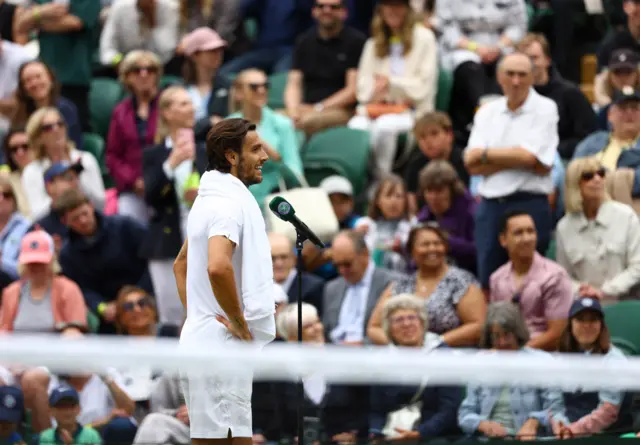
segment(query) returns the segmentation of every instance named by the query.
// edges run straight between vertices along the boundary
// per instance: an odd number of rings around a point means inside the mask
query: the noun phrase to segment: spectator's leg
[[[189,431],[189,427],[174,417],[163,413],[151,413],[144,418],[137,431],[133,444],[136,445],[146,445],[150,444],[159,445],[182,445],[190,443]]]
[[[397,151],[397,144],[398,134],[410,131],[414,124],[414,118],[413,113],[407,112],[405,113],[383,115],[377,119],[374,124],[376,128],[376,140],[373,147],[377,161],[377,165],[380,175],[385,175],[392,172]]]
[[[278,59],[279,52],[268,49],[260,49],[248,52],[223,65],[218,72],[219,75],[229,76],[250,68],[256,68],[264,71],[269,74]]]
[[[475,227],[474,234],[477,252],[478,276],[483,289],[489,289],[489,280],[490,276],[494,271],[508,260],[507,254],[499,243],[499,229],[500,219],[508,206],[495,200],[490,200],[482,199],[476,208],[475,219]]]
[[[292,62],[292,49],[289,47],[284,47],[277,50],[280,54],[278,59],[273,66],[272,73],[288,72],[291,68]]]
[[[367,116],[357,115],[350,119],[347,124],[349,128],[361,130],[366,131],[370,131],[372,125],[372,121]]]
[[[173,272],[173,260],[151,260],[149,263],[149,270],[154,287],[159,320],[160,324],[170,324],[180,326],[184,318],[184,310],[176,289]]]
[[[137,427],[130,417],[115,417],[104,426],[100,431],[105,445],[129,445],[133,443],[137,431]]]
[[[145,225],[148,225],[149,215],[149,211],[144,199],[133,193],[125,192],[118,195],[118,214],[124,216],[128,216]]]
[[[81,127],[83,132],[91,132],[89,101],[89,93],[90,87],[81,85],[61,85],[61,96],[62,96],[74,103],[77,109]]]
[[[333,108],[317,112],[312,112],[304,116],[301,120],[301,128],[304,132],[307,138],[309,138],[314,134],[323,130],[340,126],[344,126],[348,123],[352,116],[351,112],[345,109]]]
[[[577,58],[572,54],[577,50],[574,48],[575,34],[575,16],[581,14],[585,14],[584,0],[550,0],[551,9],[553,10],[553,33],[552,58],[556,67],[565,78],[579,84],[580,80],[579,67],[574,65]]]
[[[546,253],[550,242],[553,229],[553,218],[551,208],[547,196],[540,195],[542,196],[530,198],[525,201],[518,203],[514,203],[511,208],[527,211],[533,219],[536,226],[537,236],[537,250],[543,257]]]
[[[48,394],[48,387],[50,380],[50,375],[47,369],[42,367],[27,369],[19,380],[24,394],[25,404],[26,408],[31,410],[32,414],[32,428],[35,433],[39,433],[51,427],[51,416],[49,411]]]
[[[487,77],[485,69],[483,65],[472,61],[467,61],[458,66],[454,72],[454,79],[452,95],[452,102],[451,115],[453,126],[457,133],[468,136],[469,130],[469,126],[472,122],[480,98],[486,94]]]

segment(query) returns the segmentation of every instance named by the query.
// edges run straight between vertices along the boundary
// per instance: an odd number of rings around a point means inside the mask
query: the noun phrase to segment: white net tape
[[[292,380],[313,374],[325,376],[326,381],[344,383],[422,383],[426,378],[429,384],[465,385],[471,383],[487,385],[501,385],[508,384],[558,388],[566,390],[599,390],[603,389],[640,390],[640,359],[610,360],[578,354],[563,355],[523,354],[444,350],[426,354],[422,351],[403,348],[375,347],[321,347],[288,343],[271,343],[261,353],[246,344],[223,347],[213,343],[191,348],[180,347],[176,340],[162,339],[142,339],[114,337],[90,337],[69,339],[46,336],[2,335],[0,339],[0,363],[30,366],[46,366],[54,373],[93,372],[99,373],[109,368],[126,369],[149,367],[157,371],[175,372],[180,371],[192,374],[206,374],[208,370],[233,373],[238,369],[252,368],[256,379],[276,380]]]

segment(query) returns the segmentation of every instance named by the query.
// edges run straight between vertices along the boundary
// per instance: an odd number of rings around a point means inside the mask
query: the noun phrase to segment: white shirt
[[[0,52],[0,99],[8,99],[14,92],[18,85],[18,73],[21,65],[33,59],[23,46],[4,40],[0,42],[2,46]],[[8,129],[10,125],[10,121],[5,117],[0,115],[0,129]]]
[[[162,167],[164,172],[168,179],[172,180],[174,183],[174,188],[179,206],[182,238],[186,239],[189,208],[184,199],[185,186],[189,178],[193,171],[193,160],[186,160],[181,163],[174,169],[172,169],[167,158]],[[165,140],[165,146],[170,152],[173,148],[173,140],[168,136]]]
[[[343,302],[341,307],[337,325],[330,334],[331,338],[334,343],[338,343],[342,341],[355,342],[362,341],[364,337],[365,321],[365,315],[372,278],[376,266],[371,260],[368,266],[361,281],[356,284],[352,284],[348,285]]]
[[[273,271],[270,246],[261,212],[256,200],[246,187],[235,177],[215,171],[208,171],[202,176],[198,195],[189,214],[187,229],[188,246],[187,259],[187,318],[181,333],[181,342],[186,339],[201,341],[211,337],[219,325],[214,316],[219,315],[226,316],[213,293],[207,271],[209,238],[220,236],[225,237],[235,244],[232,260],[237,290],[245,318],[248,322],[273,316],[275,311]]]
[[[559,140],[557,129],[559,117],[557,106],[554,101],[538,94],[534,89],[530,89],[529,95],[523,105],[515,111],[510,111],[507,106],[507,99],[502,97],[481,107],[476,114],[467,149],[480,149],[489,148],[493,149],[521,147],[533,154],[544,165],[550,168],[553,166]],[[483,178],[478,188],[479,195],[488,199],[504,197],[519,192],[526,192],[546,195],[553,192],[553,183],[551,173],[541,176],[530,170],[508,169]]]

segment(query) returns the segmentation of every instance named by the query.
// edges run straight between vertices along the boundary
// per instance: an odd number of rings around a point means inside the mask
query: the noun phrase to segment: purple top
[[[419,211],[417,218],[419,222],[436,221],[443,230],[447,232],[449,238],[450,250],[449,255],[454,260],[456,265],[475,274],[476,272],[476,249],[474,239],[474,217],[476,201],[466,189],[464,194],[456,197],[452,203],[451,207],[439,218],[432,213],[427,204]]]

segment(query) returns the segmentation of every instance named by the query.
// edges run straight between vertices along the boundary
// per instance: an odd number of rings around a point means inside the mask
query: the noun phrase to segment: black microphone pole
[[[302,332],[303,325],[302,320],[302,275],[304,268],[302,252],[305,239],[303,235],[296,229],[296,239],[297,267],[296,277],[297,285],[297,310],[298,316],[297,320],[298,334],[298,343],[301,344],[303,339]],[[297,384],[297,393],[298,403],[297,410],[298,444],[303,445],[307,445],[304,440],[304,416],[303,412],[304,400],[304,388],[302,378],[299,378]]]

